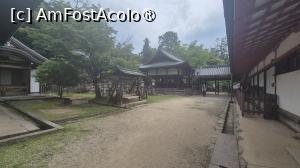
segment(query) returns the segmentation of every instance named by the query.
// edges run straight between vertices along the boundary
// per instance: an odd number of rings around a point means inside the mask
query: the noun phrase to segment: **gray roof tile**
[[[195,75],[198,76],[212,76],[210,77],[217,76],[215,77],[220,76],[230,76],[231,74],[230,70],[230,66],[228,65],[216,65],[212,66],[209,66],[198,69],[195,70]]]

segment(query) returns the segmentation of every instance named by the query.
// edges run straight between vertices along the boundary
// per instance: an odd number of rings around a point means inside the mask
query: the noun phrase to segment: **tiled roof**
[[[140,69],[154,68],[165,67],[169,67],[179,65],[184,63],[186,62],[158,62],[160,63],[156,63],[143,65],[140,66]]]
[[[184,61],[171,54],[164,50],[160,49],[161,52],[166,56],[175,61],[180,62],[184,62]]]
[[[141,72],[137,70],[128,69],[117,67],[117,70],[123,74],[130,76],[135,76],[144,77],[145,75]]]
[[[140,66],[140,69],[155,68],[164,67],[168,67],[175,66],[183,64],[188,64],[188,63],[167,52],[165,50],[159,49],[156,54],[154,58],[152,58],[149,62],[145,64]],[[154,61],[156,57],[163,57],[161,56],[168,58],[168,60],[166,61],[160,62],[156,62]]]
[[[10,44],[14,46],[14,47],[23,51],[27,53],[35,59],[39,61],[40,62],[42,62],[48,59],[46,58],[30,48],[17,39],[13,37],[11,37],[9,41]]]
[[[13,37],[11,37],[9,41],[3,46],[0,46],[0,52],[2,53],[6,53],[7,56],[16,54],[20,56],[24,57],[37,64],[41,64],[43,62],[47,60],[48,59],[44,57],[21,42],[15,38]]]
[[[230,70],[230,66],[228,65],[214,65],[212,66],[208,66],[198,69],[195,70],[195,74],[196,76],[211,77],[219,77],[230,76],[231,74]]]

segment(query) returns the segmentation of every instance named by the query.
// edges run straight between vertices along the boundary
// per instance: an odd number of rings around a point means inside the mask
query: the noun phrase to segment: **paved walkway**
[[[11,109],[5,107],[0,104],[0,137],[16,134],[25,133],[30,131],[34,131],[39,129],[38,127],[28,120],[22,117],[15,112]]]
[[[90,135],[85,138],[66,145],[61,153],[55,154],[49,164],[49,167],[71,167],[118,168],[184,168],[207,167],[210,157],[210,152],[209,148],[212,138],[215,134],[215,125],[217,121],[217,114],[223,110],[226,102],[224,98],[210,97],[182,97],[170,100],[147,105],[116,115],[110,116],[103,118],[93,118],[81,123],[82,129],[90,131]]]
[[[243,139],[239,142],[243,149],[243,153],[242,155],[248,164],[248,168],[299,168],[300,166],[295,160],[300,157],[300,153],[298,152],[300,149],[300,140],[294,139],[295,133],[280,122],[273,120],[265,120],[261,118],[255,117],[242,117],[239,119],[241,131],[240,135]],[[294,154],[289,153],[293,152]]]

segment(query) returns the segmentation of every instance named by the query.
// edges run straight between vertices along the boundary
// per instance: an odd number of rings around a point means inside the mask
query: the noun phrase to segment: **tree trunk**
[[[63,87],[62,86],[58,86],[58,94],[61,100],[63,97]]]
[[[95,94],[96,98],[100,98],[101,97],[100,90],[98,83],[98,80],[94,80],[93,83],[95,90]]]

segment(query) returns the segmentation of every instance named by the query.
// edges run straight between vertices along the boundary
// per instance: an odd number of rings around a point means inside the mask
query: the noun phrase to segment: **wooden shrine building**
[[[0,18],[1,22],[0,31],[0,96],[21,95],[40,92],[40,88],[39,84],[35,79],[35,68],[41,63],[47,59],[45,58],[16,39],[12,36],[21,24],[21,22],[11,23],[11,8],[15,8],[19,10],[24,10],[27,8],[33,9],[42,1],[38,0],[11,0],[9,1],[4,1],[0,3]]]
[[[282,121],[298,132],[300,131],[300,107],[299,103],[300,97],[300,1],[296,0],[223,0],[227,34],[229,47],[231,70],[235,80],[241,83],[237,96],[240,107],[244,114],[246,113],[250,114],[257,113],[261,114],[266,118],[276,118]]]
[[[11,38],[4,46],[0,46],[0,96],[26,95],[32,93],[40,93],[40,87],[39,83],[35,80],[36,67],[40,64],[47,59],[25,45],[15,38],[11,36]]]
[[[137,70],[128,69],[117,67],[116,68],[114,74],[117,78],[115,84],[116,84],[114,89],[111,89],[115,86],[109,86],[108,90],[112,90],[109,96],[113,99],[109,101],[122,107],[128,107],[132,105],[137,105],[145,103],[145,99],[147,99],[147,95],[145,90],[144,87],[144,79],[146,76],[141,72]]]
[[[194,76],[195,80],[195,86],[194,86],[196,90],[200,91],[201,89],[202,84],[206,83],[206,85],[208,81],[213,81],[214,83],[214,88],[213,88],[209,91],[214,91],[215,93],[216,94],[220,92],[220,81],[230,81],[231,79],[230,65],[211,65],[209,66],[205,66],[201,68],[195,70]],[[228,92],[230,87],[230,86],[228,86],[227,89]]]
[[[180,91],[184,92],[185,89],[190,88],[191,88],[191,78],[193,71],[193,70],[189,63],[180,59],[169,53],[161,49],[159,49],[156,54],[149,62],[145,64],[140,66],[140,70],[145,73],[145,74],[147,76],[147,80],[146,84],[150,87],[154,87],[156,91]]]

